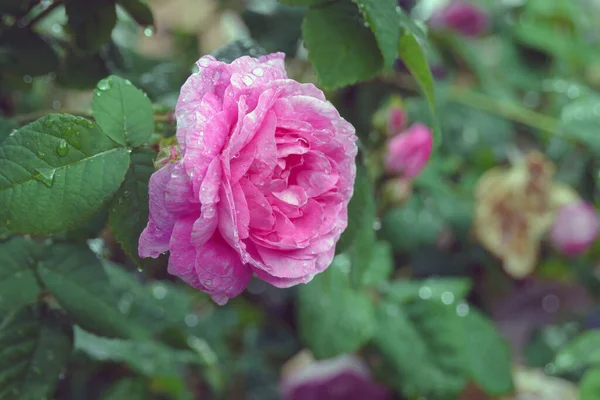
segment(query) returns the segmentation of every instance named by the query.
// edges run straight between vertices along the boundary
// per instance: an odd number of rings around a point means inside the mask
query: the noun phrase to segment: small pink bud
[[[406,127],[407,117],[405,110],[400,107],[395,106],[391,106],[388,111],[386,131],[387,131],[388,136],[394,136],[400,133]]]
[[[407,130],[391,139],[388,144],[388,149],[386,159],[386,168],[388,172],[401,175],[411,178],[419,174],[426,164],[431,154],[433,143],[433,137],[430,129],[426,126],[420,123],[415,123]]]
[[[586,202],[585,201],[568,204],[560,208],[555,219],[551,229],[551,240],[553,244],[559,251],[568,256],[576,256],[582,253],[594,242],[598,235],[600,230],[600,218],[593,206]]]
[[[166,165],[174,162],[180,159],[178,147],[175,137],[165,139],[161,140],[158,145],[159,149],[158,154],[154,162],[154,166],[156,170],[160,169]]]
[[[314,361],[311,356],[301,355],[304,358],[285,373],[281,383],[281,399],[286,400],[309,400],[313,399],[328,400],[360,400],[364,399],[377,400],[387,400],[391,398],[391,393],[371,379],[367,366],[358,358],[352,355],[343,355],[336,358],[318,361]]]
[[[435,28],[447,29],[461,34],[468,37],[477,37],[484,33],[488,27],[488,18],[486,12],[477,6],[463,1],[458,0],[452,2],[444,8],[437,12],[430,21],[430,25]]]

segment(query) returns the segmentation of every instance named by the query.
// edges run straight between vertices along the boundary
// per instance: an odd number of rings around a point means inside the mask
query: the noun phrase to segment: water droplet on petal
[[[251,72],[255,75],[259,77],[262,77],[264,74],[264,72],[262,68],[256,68]]]
[[[46,185],[48,187],[52,187],[56,170],[52,168],[36,168],[35,171],[36,174],[32,176],[34,179],[39,181]]]
[[[248,86],[249,86],[253,83],[253,79],[248,75],[244,75],[242,78],[242,81]]]

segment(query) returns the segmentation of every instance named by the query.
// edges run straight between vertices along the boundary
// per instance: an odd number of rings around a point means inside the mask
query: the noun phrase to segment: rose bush
[[[168,271],[192,286],[210,294],[215,302],[223,304],[244,290],[253,274],[276,287],[287,287],[310,281],[314,275],[326,269],[334,256],[336,242],[347,225],[347,206],[352,194],[356,170],[354,160],[357,153],[354,129],[325,98],[323,92],[311,84],[302,84],[287,78],[282,52],[259,58],[242,57],[229,64],[217,61],[213,56],[202,57],[197,64],[199,71],[191,76],[183,86],[176,108],[179,159],[167,164],[152,175],[149,186],[150,204],[149,221],[139,240],[139,256],[156,258],[162,253],[170,251]]]

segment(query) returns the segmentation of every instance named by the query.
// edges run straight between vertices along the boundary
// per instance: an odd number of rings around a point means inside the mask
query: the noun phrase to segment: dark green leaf
[[[579,400],[596,400],[600,398],[600,368],[595,368],[587,371],[583,377],[580,383],[580,387]]]
[[[375,204],[371,189],[368,173],[366,169],[362,164],[358,163],[356,169],[356,177],[354,185],[354,192],[348,206],[348,226],[341,236],[335,249],[339,252],[346,250],[353,242],[361,229],[366,228],[370,223],[370,229],[372,229],[374,220]]]
[[[20,129],[0,145],[0,205],[0,224],[15,232],[43,234],[56,232],[77,226],[95,214],[101,207],[118,189],[125,176],[129,163],[129,155],[126,149],[117,147],[94,123],[85,119],[68,115],[52,114]]]
[[[111,76],[98,82],[92,105],[93,114],[98,124],[107,135],[116,142],[123,145],[127,144],[133,147],[137,147],[145,143],[154,131],[154,125],[152,103],[144,93],[135,87],[128,81],[116,76]]]
[[[4,320],[0,328],[0,399],[4,400],[21,399],[25,400],[53,398],[53,392],[58,382],[61,372],[66,365],[72,349],[72,327],[64,321],[64,317],[55,311],[45,310],[40,310],[36,307],[32,306],[20,310]]]
[[[346,254],[337,255],[330,267],[325,271],[317,275],[310,284],[299,286],[299,316],[300,334],[304,342],[312,351],[317,358],[329,358],[344,353],[356,351],[370,339],[376,330],[374,309],[370,299],[365,293],[353,290],[349,279],[350,267],[350,260]]]
[[[41,289],[35,277],[34,268],[38,251],[37,246],[33,242],[21,237],[14,237],[7,241],[0,243],[0,316],[12,310],[18,309],[29,303],[34,302]]]
[[[151,175],[154,171],[153,162],[156,155],[154,151],[146,149],[135,150],[131,155],[131,166],[121,187],[113,199],[110,205],[109,221],[113,234],[125,252],[141,267],[142,261],[138,255],[138,245],[139,237],[148,222],[149,205],[148,184]]]
[[[436,115],[436,106],[434,81],[424,53],[415,35],[409,32],[404,32],[400,40],[398,51],[398,55],[422,90],[428,102],[432,117],[434,132],[434,141],[436,145],[440,144],[442,139],[438,121]]]
[[[595,330],[582,333],[561,349],[559,351],[554,362],[556,373],[562,373],[576,370],[583,367],[600,365],[600,331]]]
[[[65,8],[68,18],[68,26],[72,34],[76,46],[87,53],[95,53],[105,44],[110,40],[112,31],[116,24],[116,8],[114,2],[110,0],[90,0],[86,1],[74,0],[67,0],[65,4]]]
[[[302,26],[303,39],[308,50],[308,55],[319,81],[325,88],[332,89],[352,84],[361,81],[371,79],[381,71],[383,66],[383,59],[378,47],[375,37],[365,24],[358,10],[353,4],[339,1],[327,6],[311,9],[307,13]]]
[[[104,400],[146,400],[150,398],[148,391],[148,384],[143,379],[135,378],[124,378],[111,385],[104,394],[101,399]]]
[[[38,34],[24,28],[22,29],[13,28],[0,34],[0,69],[4,72],[22,76],[26,75],[33,76],[43,75],[57,70],[59,63],[58,57],[52,46]]]
[[[96,83],[111,73],[101,55],[77,55],[69,51],[62,62],[57,75],[57,80],[60,85],[70,88],[77,89],[91,89],[96,87]]]
[[[488,395],[497,396],[510,394],[514,390],[512,378],[512,363],[510,349],[507,342],[499,333],[495,325],[486,316],[475,310],[471,309],[467,315],[463,317],[464,341],[464,348],[466,352],[466,368],[469,375],[479,388],[483,389]]]
[[[158,342],[147,340],[135,340],[111,339],[97,336],[76,327],[75,332],[75,348],[88,354],[91,358],[102,361],[123,362],[140,373],[149,376],[170,376],[178,374],[178,370],[186,364],[200,364],[201,358],[192,352],[170,348]]]
[[[384,285],[381,288],[394,303],[399,304],[414,301],[420,299],[424,299],[441,300],[443,295],[451,294],[452,301],[463,299],[469,294],[472,286],[469,278],[431,278],[424,280],[397,280]]]
[[[393,369],[397,389],[409,398],[424,396],[437,399],[455,399],[467,382],[464,369],[463,336],[461,322],[456,316],[455,307],[432,301],[414,303],[402,307],[392,303],[382,303],[378,309],[379,325],[374,338],[374,342]]]
[[[118,2],[137,23],[142,26],[149,26],[154,24],[154,21],[151,9],[143,2],[140,0],[118,0]]]
[[[358,6],[370,28],[374,34],[384,59],[385,66],[389,68],[393,66],[397,57],[401,30],[397,10],[398,4],[397,0],[353,0]]]
[[[131,322],[127,315],[121,311],[118,304],[119,300],[111,289],[110,282],[99,259],[87,247],[65,244],[56,244],[50,245],[38,264],[39,273],[43,282],[60,304],[79,325],[88,330],[106,336],[131,337],[139,338],[150,335],[147,331]]]

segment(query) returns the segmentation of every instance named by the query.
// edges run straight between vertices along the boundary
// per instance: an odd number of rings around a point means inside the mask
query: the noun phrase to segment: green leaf
[[[434,144],[439,145],[442,139],[439,124],[436,115],[436,105],[434,81],[424,53],[415,35],[409,32],[405,32],[401,37],[398,49],[398,53],[399,57],[405,65],[421,89],[428,102],[432,117],[434,132]]]
[[[388,280],[394,269],[393,255],[390,244],[385,241],[379,241],[374,244],[370,261],[367,268],[362,273],[362,284],[367,285],[377,285]]]
[[[0,33],[0,69],[4,72],[14,74],[18,76],[30,75],[31,76],[40,76],[55,71],[58,67],[59,63],[59,59],[53,48],[46,40],[36,33],[26,29],[18,29],[14,28]]]
[[[97,86],[92,104],[93,115],[98,124],[109,137],[119,144],[137,147],[145,143],[154,131],[154,125],[152,104],[145,93],[133,86],[129,81],[114,75],[100,81]]]
[[[4,400],[17,399],[37,399],[54,398],[53,394],[61,372],[66,365],[72,349],[72,327],[66,323],[62,315],[57,312],[48,310],[40,310],[36,307],[31,306],[20,310],[5,319],[0,327],[0,399]]]
[[[111,39],[112,31],[116,24],[117,19],[116,14],[116,8],[114,2],[110,0],[90,0],[86,1],[74,0],[67,0],[64,7],[68,17],[68,26],[72,34],[76,46],[87,53],[95,53],[105,44]]]
[[[3,118],[5,117],[0,117],[0,144],[14,131],[19,128],[19,124],[15,121],[11,119]]]
[[[148,391],[148,385],[145,380],[137,378],[124,378],[111,385],[103,395],[101,399],[104,400],[146,400],[150,398]]]
[[[600,368],[595,368],[587,371],[583,377],[580,383],[579,388],[579,400],[596,400],[600,398]]]
[[[464,369],[463,336],[460,320],[456,318],[455,307],[432,301],[418,302],[403,306],[392,303],[382,303],[378,310],[378,327],[373,341],[392,369],[396,383],[396,388],[408,398],[416,398],[422,396],[438,399],[455,399],[464,387],[467,381]]]
[[[119,311],[127,317],[131,324],[141,326],[150,334],[158,333],[175,326],[181,326],[191,311],[191,298],[182,287],[165,281],[155,281],[150,284],[143,285],[132,273],[126,270],[121,266],[103,260],[104,269],[108,277],[113,296],[118,302]]]
[[[398,6],[397,0],[353,0],[358,6],[370,28],[374,34],[384,59],[385,66],[389,68],[393,66],[397,57],[401,28],[396,9]]]
[[[600,114],[598,109],[600,102],[600,97],[586,97],[574,101],[565,106],[562,111],[560,119],[562,129],[566,138],[572,139],[584,145],[593,153],[597,156],[600,156],[600,142],[597,129],[600,122]]]
[[[376,329],[374,309],[370,299],[365,293],[353,290],[350,283],[350,261],[347,255],[343,254],[335,257],[330,267],[325,271],[317,275],[310,284],[299,286],[299,316],[300,334],[304,342],[312,351],[317,358],[329,358],[344,353],[355,351],[367,342],[373,335]]]
[[[381,286],[381,290],[397,304],[411,302],[420,299],[430,300],[430,299],[439,301],[443,299],[445,295],[452,302],[464,299],[470,292],[472,285],[470,279],[466,278],[430,278],[423,280],[397,280]]]
[[[118,2],[137,23],[142,26],[149,26],[154,24],[154,20],[152,12],[150,8],[143,2],[139,0],[118,0]]]
[[[140,235],[148,222],[149,204],[148,185],[150,177],[154,171],[153,161],[156,155],[154,151],[146,149],[132,151],[130,168],[121,187],[110,204],[109,222],[115,238],[129,257],[133,259],[138,266],[142,266],[142,260],[138,255],[138,243]]]
[[[149,333],[141,327],[132,323],[126,314],[121,311],[118,304],[119,300],[111,289],[110,282],[100,261],[93,252],[84,246],[57,243],[48,247],[46,252],[38,264],[38,268],[41,279],[59,303],[79,325],[88,330],[106,336],[129,337],[137,338],[149,336]]]
[[[191,351],[174,349],[157,342],[146,340],[134,340],[112,339],[96,336],[76,326],[75,331],[75,348],[86,353],[95,360],[104,361],[121,362],[126,364],[143,375],[150,376],[171,376],[179,374],[181,367],[187,364],[200,364],[202,359]]]
[[[412,34],[416,37],[421,40],[427,40],[427,35],[422,28],[416,25],[412,18],[408,15],[406,13],[401,7],[397,7],[396,10],[401,27],[406,31]]]
[[[496,396],[506,395],[512,393],[514,389],[512,377],[512,363],[510,349],[506,340],[501,336],[493,322],[476,310],[471,309],[467,315],[462,319],[464,332],[464,347],[466,354],[466,371],[474,382],[489,395]]]
[[[38,251],[37,246],[31,241],[21,237],[13,237],[7,241],[0,243],[0,316],[8,312],[22,307],[29,303],[34,302],[41,289],[35,277],[34,267]]]
[[[591,331],[587,331],[574,338],[569,344],[560,349],[554,361],[555,373],[562,373],[571,371],[575,371],[581,368],[589,366],[600,366],[600,331],[595,330]]]
[[[373,78],[382,70],[383,60],[374,35],[366,26],[358,10],[353,4],[339,1],[325,7],[313,8],[307,12],[302,27],[303,39],[308,51],[308,55],[318,79],[321,85],[328,89],[333,89]]]
[[[79,55],[72,52],[68,52],[62,62],[57,75],[57,80],[60,85],[70,88],[77,89],[92,89],[96,87],[97,82],[107,76],[110,72],[104,59],[99,54],[91,55]]]
[[[52,114],[21,128],[0,145],[0,205],[0,225],[4,225],[13,232],[48,234],[75,227],[94,215],[101,207],[118,189],[125,176],[129,163],[129,155],[126,149],[117,147],[93,122],[66,114]]]

